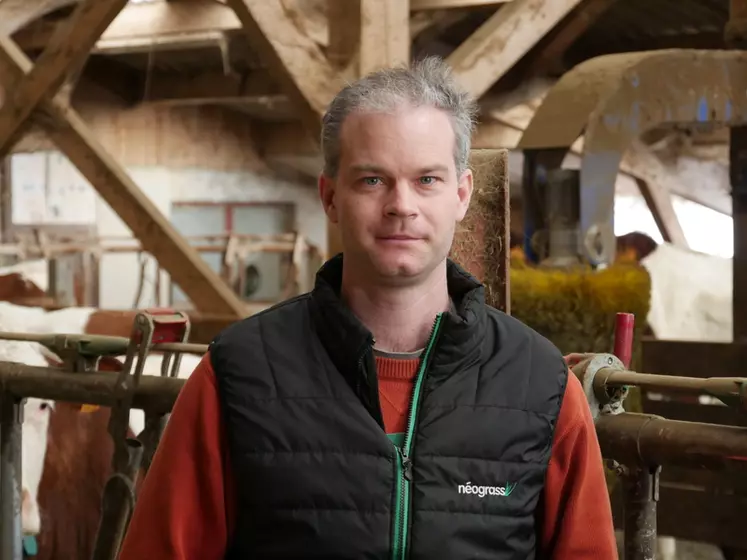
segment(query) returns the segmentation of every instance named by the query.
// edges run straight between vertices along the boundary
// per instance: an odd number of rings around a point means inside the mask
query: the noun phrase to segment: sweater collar
[[[318,336],[335,365],[343,373],[357,372],[362,355],[373,343],[373,335],[340,297],[343,257],[341,253],[326,262],[317,273],[314,287],[311,293],[312,314]],[[483,285],[449,258],[447,262],[447,283],[449,294],[454,305],[452,311],[445,313],[441,322],[438,343],[432,361],[432,374],[450,370],[454,365],[472,361],[479,356],[486,318]]]

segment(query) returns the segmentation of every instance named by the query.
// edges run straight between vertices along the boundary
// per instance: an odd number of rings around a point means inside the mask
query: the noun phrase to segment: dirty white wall
[[[73,102],[103,145],[127,171],[135,182],[168,218],[174,204],[181,202],[291,202],[295,204],[296,229],[322,250],[326,245],[326,223],[313,183],[301,184],[280,180],[259,158],[249,120],[237,113],[231,113],[215,107],[174,107],[141,106],[128,109],[108,94],[94,88]],[[64,157],[56,153],[46,177],[35,163],[43,153],[15,154],[11,159],[15,219],[22,223],[63,223],[94,224],[99,236],[132,236],[131,231]],[[100,281],[100,305],[106,308],[129,308],[133,306],[139,275],[139,263],[137,253],[106,254],[102,259]],[[150,269],[140,306],[156,305],[153,270]],[[162,301],[167,301],[168,283],[162,282]],[[49,152],[51,146],[40,148]]]

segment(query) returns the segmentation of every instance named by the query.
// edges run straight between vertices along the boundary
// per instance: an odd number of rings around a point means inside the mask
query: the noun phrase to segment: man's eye
[[[365,184],[369,186],[374,186],[378,185],[380,181],[380,177],[365,177],[363,180],[364,184]]]
[[[430,185],[434,184],[437,180],[437,178],[432,176],[425,176],[420,178],[420,183],[424,185]]]

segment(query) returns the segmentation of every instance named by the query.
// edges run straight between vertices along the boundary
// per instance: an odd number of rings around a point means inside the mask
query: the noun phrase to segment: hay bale
[[[474,178],[474,187],[470,207],[465,218],[456,230],[450,257],[484,283],[487,303],[504,311],[510,311],[509,282],[509,256],[510,216],[508,170],[508,151],[504,149],[480,149],[471,151],[470,164]]]

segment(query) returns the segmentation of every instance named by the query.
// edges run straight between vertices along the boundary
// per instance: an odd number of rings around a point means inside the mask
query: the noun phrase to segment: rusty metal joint
[[[592,355],[572,368],[573,372],[580,380],[590,406],[592,417],[596,423],[600,415],[617,415],[625,412],[623,402],[628,393],[627,387],[608,387],[606,381],[613,372],[625,370],[623,363],[615,355],[607,353],[601,353]]]

